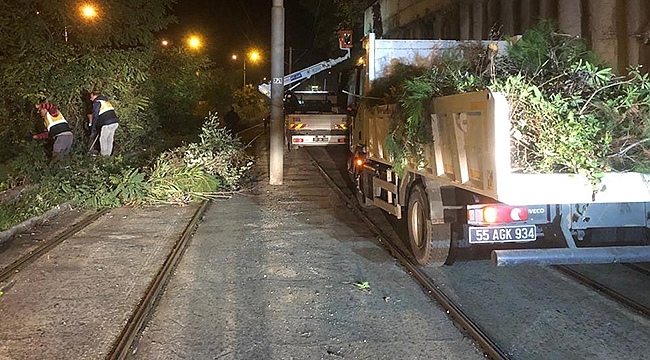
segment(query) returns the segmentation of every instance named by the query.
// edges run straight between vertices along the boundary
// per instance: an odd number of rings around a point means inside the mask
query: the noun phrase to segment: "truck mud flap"
[[[373,177],[373,194],[377,193],[376,189],[384,189],[387,193],[387,201],[377,196],[373,196],[373,204],[378,207],[400,219],[402,218],[402,210],[401,206],[393,201],[393,194],[397,194],[398,189],[397,185],[389,181],[384,180],[377,177]],[[389,172],[389,180],[393,180],[391,175]],[[395,182],[397,179],[395,176]]]
[[[539,249],[528,249],[496,250],[492,251],[491,258],[494,265],[499,266],[534,265],[566,265],[589,264],[629,263],[644,262],[650,262],[650,246],[617,246],[615,247],[583,248],[561,248]]]

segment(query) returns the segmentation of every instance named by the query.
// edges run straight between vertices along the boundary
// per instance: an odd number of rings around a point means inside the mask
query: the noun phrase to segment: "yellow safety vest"
[[[98,115],[100,115],[108,111],[113,110],[114,110],[114,108],[110,102],[105,100],[98,100],[100,103],[100,107]]]
[[[67,123],[66,119],[65,119],[60,111],[59,111],[57,115],[58,116],[53,116],[48,112],[46,112],[46,116],[44,118],[44,124],[48,131],[54,126],[63,123]]]

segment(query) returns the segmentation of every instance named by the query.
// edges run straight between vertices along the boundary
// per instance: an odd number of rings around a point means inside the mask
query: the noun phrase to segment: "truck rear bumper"
[[[343,135],[292,135],[290,139],[291,145],[296,146],[315,146],[338,145],[342,145],[347,144],[347,136]]]
[[[564,265],[587,264],[625,263],[646,262],[650,262],[650,246],[616,246],[614,247],[579,248],[526,249],[502,250],[494,250],[491,255],[492,261],[496,266],[535,265]]]

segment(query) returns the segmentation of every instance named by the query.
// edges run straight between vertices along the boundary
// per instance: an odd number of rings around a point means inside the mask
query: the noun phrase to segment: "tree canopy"
[[[40,118],[33,113],[33,104],[40,98],[46,98],[58,106],[77,132],[81,132],[89,106],[87,95],[91,90],[98,90],[110,97],[119,110],[121,134],[120,146],[127,151],[131,148],[141,147],[144,138],[159,126],[159,117],[178,115],[160,113],[169,107],[151,105],[157,101],[156,95],[172,93],[179,95],[179,101],[186,101],[180,109],[196,104],[201,96],[201,81],[198,74],[204,74],[209,62],[203,55],[179,48],[164,54],[156,40],[156,33],[175,21],[170,9],[175,0],[114,0],[94,4],[94,17],[84,14],[83,2],[69,0],[17,0],[0,2],[0,84],[5,91],[0,101],[0,115],[4,120],[0,127],[0,137],[4,144],[17,144],[29,134],[43,129]],[[154,81],[157,74],[170,73],[179,69],[173,82]],[[16,150],[15,145],[0,150],[4,154]],[[179,88],[173,84],[183,84]]]

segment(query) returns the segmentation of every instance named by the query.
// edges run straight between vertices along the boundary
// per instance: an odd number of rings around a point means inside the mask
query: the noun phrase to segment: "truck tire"
[[[438,266],[444,265],[447,260],[451,246],[451,228],[450,224],[432,224],[430,217],[430,212],[428,199],[424,188],[421,184],[417,184],[410,190],[407,212],[407,217],[409,236],[409,243],[414,260],[419,264],[423,266],[430,264]]]
[[[292,142],[291,136],[287,136],[289,137],[285,137],[285,143],[286,141],[288,151],[297,150],[298,148],[298,146],[297,145],[293,145]]]

